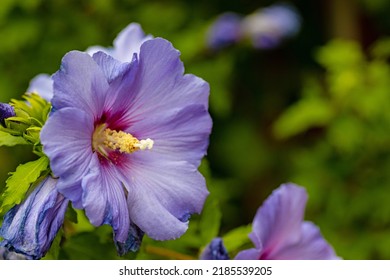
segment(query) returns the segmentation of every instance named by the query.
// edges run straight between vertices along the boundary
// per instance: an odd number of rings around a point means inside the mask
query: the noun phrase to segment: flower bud
[[[4,103],[0,103],[0,122],[4,127],[5,125],[5,119],[15,116],[15,112],[13,107],[11,105]]]

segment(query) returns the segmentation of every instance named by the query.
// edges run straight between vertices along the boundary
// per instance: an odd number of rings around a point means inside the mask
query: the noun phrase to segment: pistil
[[[97,126],[92,137],[92,144],[94,151],[98,151],[101,155],[107,158],[110,150],[117,151],[121,153],[126,153],[130,154],[138,150],[144,150],[153,148],[154,141],[150,138],[139,140],[131,134],[123,131],[118,131],[107,128],[106,124],[102,124]]]

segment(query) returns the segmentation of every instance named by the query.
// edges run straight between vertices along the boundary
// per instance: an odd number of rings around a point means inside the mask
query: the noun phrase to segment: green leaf
[[[0,131],[0,146],[11,146],[28,144],[26,140],[22,137],[14,136],[6,132],[2,131]]]
[[[328,43],[326,46],[319,49],[316,55],[317,61],[323,65],[326,68],[332,71],[337,71],[343,69],[354,67],[363,66],[365,61],[363,53],[360,46],[358,42],[340,39],[335,39]]]
[[[201,237],[204,245],[209,243],[214,237],[218,236],[220,228],[222,214],[219,206],[218,201],[210,196],[207,200],[204,206],[202,213],[201,219],[199,224]]]
[[[28,118],[30,116],[28,112],[29,112],[30,108],[26,102],[24,101],[12,99],[11,102],[11,104],[14,108],[16,116],[24,118]]]
[[[24,138],[32,143],[39,143],[40,141],[40,135],[41,127],[32,126],[32,127],[27,128],[25,134],[24,133]]]
[[[11,133],[14,135],[23,135],[24,132],[31,124],[30,120],[26,119],[28,118],[16,117],[9,117],[11,118],[7,118],[5,121],[7,128],[8,129],[13,132]]]
[[[17,167],[16,171],[11,173],[11,176],[7,179],[6,184],[6,189],[2,196],[2,205],[0,209],[0,214],[5,210],[7,210],[14,205],[20,203],[23,199],[29,188],[31,184],[37,181],[43,171],[45,171],[48,169],[49,161],[47,157],[42,157],[37,160],[22,164]]]
[[[252,225],[250,224],[248,225],[239,227],[234,229],[223,236],[223,241],[226,248],[228,252],[230,252],[234,251],[247,244],[250,243],[249,237],[248,236],[252,229]]]
[[[37,94],[31,93],[32,94],[27,94],[22,97],[26,100],[18,100],[12,99],[10,104],[15,108],[16,117],[13,117],[12,119],[19,122],[29,124],[40,127],[42,127],[46,120],[51,108],[51,104],[45,100]]]
[[[328,101],[322,98],[318,97],[310,97],[301,100],[286,110],[276,121],[273,126],[273,131],[275,136],[279,139],[283,139],[291,137],[306,131],[307,129],[320,126],[326,126],[331,120],[334,114],[333,109]]]
[[[33,93],[29,94],[26,94],[22,97],[26,100],[20,100],[12,99],[10,103],[14,108],[16,115],[5,120],[5,127],[0,127],[0,131],[10,134],[12,136],[19,136],[23,137],[25,141],[22,140],[16,141],[17,139],[10,137],[8,137],[3,140],[0,139],[0,145],[7,145],[1,143],[3,141],[9,145],[24,144],[30,144],[34,145],[33,152],[40,156],[44,156],[40,143],[40,131],[46,121],[51,108],[51,104],[38,95]]]
[[[111,228],[107,225],[103,225],[92,232],[83,232],[79,234],[73,236],[66,240],[63,244],[62,249],[60,253],[60,259],[81,260],[108,260],[112,259],[117,260],[122,258],[118,256],[116,251],[115,246],[112,239],[112,232]],[[106,236],[106,240],[103,240],[102,235]]]
[[[10,117],[6,119],[9,121],[15,122],[19,123],[29,125],[31,124],[31,120],[27,118],[21,117],[17,117],[18,116],[14,117]]]

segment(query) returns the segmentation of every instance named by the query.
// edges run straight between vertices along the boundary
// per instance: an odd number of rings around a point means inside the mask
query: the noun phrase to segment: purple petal
[[[0,246],[0,260],[25,260],[29,259],[28,257],[22,254],[17,253],[9,250],[9,249]]]
[[[125,243],[128,237],[130,222],[129,213],[126,201],[125,193],[122,184],[117,177],[118,177],[114,169],[109,166],[100,165],[99,160],[96,155],[94,156],[90,165],[91,169],[88,174],[84,177],[82,182],[83,192],[83,206],[87,216],[93,225],[98,226],[105,224],[111,225],[114,231],[115,240],[119,242]]]
[[[69,199],[76,204],[81,198],[81,181],[89,166],[92,156],[92,148],[91,139],[93,131],[93,119],[82,111],[74,108],[64,108],[53,113],[44,126],[41,132],[41,140],[45,154],[50,158],[50,165],[53,173],[61,178],[57,186],[60,192],[64,194]]]
[[[113,48],[107,48],[100,46],[90,46],[92,47],[88,47],[85,52],[89,54],[92,57],[95,53],[100,52],[106,53],[107,54],[111,56],[112,56],[113,52]]]
[[[230,259],[228,255],[228,253],[223,243],[223,242],[222,238],[214,238],[206,248],[205,248],[200,257],[201,260],[228,260]]]
[[[154,37],[150,35],[145,35],[141,27],[138,23],[131,23],[119,33],[113,43],[114,47],[113,53],[113,57],[120,61],[125,62],[129,62],[132,60],[134,53],[139,53],[141,45],[146,41],[151,39]]]
[[[339,259],[332,248],[323,237],[320,232],[319,228],[310,222],[304,222],[301,227],[301,236],[298,242],[292,244],[283,248],[277,252],[275,252],[267,257],[269,259],[292,260],[324,260]]]
[[[138,69],[138,61],[135,55],[132,62],[126,63],[121,63],[110,56],[101,52],[94,54],[93,58],[98,65],[100,66],[106,77],[110,85],[106,95],[110,97],[106,99],[105,112],[108,120],[111,120],[110,125],[111,128],[122,130],[123,127],[126,127],[126,122],[122,122],[122,117],[126,108],[124,108],[123,103],[127,100],[131,99],[133,85],[134,85]]]
[[[313,224],[309,222],[303,222],[303,218],[307,195],[304,188],[289,183],[283,185],[273,192],[258,211],[254,219],[253,226],[253,230],[250,237],[254,243],[256,248],[243,251],[236,256],[236,259],[316,259],[338,259],[331,246],[325,241],[317,227]]]
[[[94,61],[99,65],[108,81],[110,85],[115,79],[119,77],[122,82],[124,76],[128,73],[125,73],[128,71],[131,66],[132,68],[132,63],[123,63],[103,52],[98,52],[93,55],[93,57]]]
[[[208,106],[209,86],[204,80],[192,75],[183,75],[184,68],[179,56],[180,54],[169,42],[160,38],[149,40],[142,44],[140,54],[138,75],[136,80],[137,84],[123,91],[122,95],[118,97],[120,106],[116,109],[126,112],[121,119],[128,122],[128,126],[137,122],[147,119],[151,116],[165,115],[167,111],[174,111],[192,104],[202,104],[207,110]]]
[[[115,239],[115,243],[117,250],[118,254],[122,256],[123,255],[130,251],[131,251],[135,252],[139,250],[142,240],[144,233],[143,231],[139,229],[139,227],[132,223],[130,223],[130,227],[127,240],[124,242],[120,242],[116,240]]]
[[[65,212],[68,204],[68,200],[58,193],[55,187],[58,180],[46,177],[34,190],[23,203],[14,207],[5,215],[3,224],[0,230],[0,234],[4,239],[0,245],[14,251],[25,255],[34,259],[39,259],[43,257],[49,249],[59,229],[63,223]]]
[[[36,76],[30,81],[30,83],[27,92],[32,93],[36,93],[46,100],[49,101],[52,99],[53,95],[53,81],[51,76],[47,74],[40,74]]]
[[[57,110],[49,119],[42,132],[42,141],[45,152],[51,160],[53,172],[59,177],[62,183],[58,185],[59,190],[74,203],[83,207],[92,223],[96,225],[109,224],[113,227],[117,246],[121,252],[121,245],[129,249],[142,238],[140,232],[145,232],[152,238],[161,240],[177,238],[187,230],[189,215],[200,212],[208,192],[205,185],[205,180],[197,170],[201,157],[205,154],[211,127],[211,120],[207,111],[208,105],[209,86],[203,80],[191,75],[183,75],[184,69],[177,50],[165,39],[156,39],[143,42],[138,60],[136,55],[131,63],[122,64],[108,55],[97,53],[91,58],[87,55],[72,51],[64,57],[61,70],[55,74],[53,105]],[[156,149],[124,154],[112,151],[115,160],[110,161],[93,154],[91,143],[94,126],[103,123],[111,129],[127,131],[136,137],[147,135],[155,136]],[[124,35],[114,45],[118,47]],[[135,232],[132,223],[140,230]]]
[[[115,59],[122,62],[132,62],[134,54],[139,54],[140,50],[140,47],[144,42],[153,38],[153,36],[149,35],[145,35],[141,27],[138,23],[131,23],[119,33],[113,43],[114,47],[105,48],[100,46],[95,46],[89,47],[86,51],[89,55],[93,56],[96,52],[103,52],[111,56]]]
[[[261,249],[253,248],[245,250],[244,250],[238,253],[234,259],[237,260],[258,260],[261,254]]]
[[[200,161],[205,154],[209,143],[208,139],[211,131],[212,123],[211,117],[206,109],[203,105],[190,105],[181,110],[170,111],[165,115],[152,116],[149,118],[133,124],[129,132],[135,135],[139,139],[151,138],[154,142],[153,152],[171,160],[185,160],[196,166],[199,166]]]
[[[187,221],[190,214],[196,213],[200,213],[208,193],[203,176],[197,170],[197,168],[185,162],[175,162],[162,159],[158,160],[150,151],[141,151],[129,156],[129,161],[126,168],[128,170],[124,175],[122,180],[125,186],[128,190],[128,204],[130,212],[130,216],[135,224],[150,237],[157,240],[164,240],[177,238],[183,234],[187,229],[188,225]]]
[[[290,183],[288,184],[284,184],[274,191],[271,195],[263,204],[256,213],[253,223],[253,231],[250,235],[250,237],[258,249],[262,249],[262,257],[267,258],[268,254],[272,254],[285,246],[298,241],[300,237],[301,229],[301,224],[303,220],[304,213],[307,196],[305,189]]]
[[[99,66],[88,54],[76,51],[73,51],[66,54],[62,60],[61,68],[53,75],[54,85],[54,96],[52,100],[53,107],[58,110],[62,108],[71,107],[77,108],[86,112],[96,119],[102,115],[106,97],[106,92],[108,88],[108,82],[102,70]]]

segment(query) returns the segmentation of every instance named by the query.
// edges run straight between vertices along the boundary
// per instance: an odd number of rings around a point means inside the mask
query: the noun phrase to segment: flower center
[[[109,127],[108,129],[106,124],[101,124],[96,127],[92,137],[92,144],[93,150],[98,152],[104,157],[108,158],[110,151],[118,151],[121,153],[132,153],[138,150],[152,149],[154,141],[148,138],[144,140],[139,140],[135,137],[129,133],[121,131],[111,130]]]

